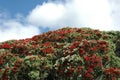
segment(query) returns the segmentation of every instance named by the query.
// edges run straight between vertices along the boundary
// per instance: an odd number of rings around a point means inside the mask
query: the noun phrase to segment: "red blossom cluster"
[[[105,75],[107,75],[108,80],[112,79],[113,80],[117,80],[117,79],[120,75],[120,69],[112,67],[110,68],[108,68],[104,70]]]
[[[49,76],[51,76],[53,80],[63,80],[61,79],[68,80],[93,80],[97,79],[102,76],[103,80],[115,80],[119,78],[120,76],[120,69],[115,66],[114,67],[114,68],[109,65],[112,58],[108,55],[111,54],[112,48],[110,42],[108,41],[111,41],[106,39],[110,38],[102,32],[98,30],[94,30],[86,28],[64,28],[54,31],[50,31],[39,35],[33,36],[35,37],[25,39],[17,40],[5,41],[7,42],[0,43],[0,79],[3,80],[15,80],[16,78],[19,80],[45,80],[49,80]]]

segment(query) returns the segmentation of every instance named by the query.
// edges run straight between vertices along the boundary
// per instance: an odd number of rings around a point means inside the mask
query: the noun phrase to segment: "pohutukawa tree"
[[[91,28],[64,28],[54,31],[50,31],[33,37],[28,39],[16,40],[12,40],[0,43],[0,79],[3,80],[116,80],[120,79],[120,46],[119,48],[120,40],[120,32],[118,31],[110,31],[108,32],[90,29]]]

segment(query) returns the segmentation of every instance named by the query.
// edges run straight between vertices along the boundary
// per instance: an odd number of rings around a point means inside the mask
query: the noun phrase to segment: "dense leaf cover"
[[[12,40],[0,43],[0,79],[3,80],[116,80],[120,79],[120,32],[118,31],[111,31],[107,32],[103,31],[95,30],[88,28],[70,28],[66,27],[68,28],[63,28],[58,30],[52,31],[47,32],[39,35],[33,36],[35,37],[19,40]]]

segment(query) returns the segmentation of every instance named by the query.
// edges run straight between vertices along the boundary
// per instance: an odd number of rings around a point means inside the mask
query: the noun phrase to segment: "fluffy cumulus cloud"
[[[30,15],[28,15],[28,21],[33,24],[37,26],[41,26],[45,27],[45,26],[47,27],[50,26],[48,27],[57,26],[58,22],[59,23],[61,22],[58,20],[62,19],[62,18],[64,15],[65,10],[63,5],[61,4],[49,3],[45,3],[42,5],[35,6],[37,7],[31,11],[33,12],[30,13]]]
[[[116,23],[113,25],[117,26],[115,28],[119,30],[120,30],[120,0],[109,0],[111,9],[112,9],[112,15],[111,15],[114,23]]]
[[[0,11],[0,41],[3,41],[13,39],[19,39],[31,37],[35,35],[40,33],[40,30],[50,29],[51,30],[60,28],[68,26],[73,27],[90,27],[94,29],[107,30],[120,30],[119,23],[120,23],[119,16],[119,11],[118,11],[120,6],[119,5],[120,2],[117,0],[78,0],[47,0],[49,1],[45,2],[41,5],[36,5],[36,7],[30,11],[28,15],[27,16],[23,16],[20,14],[16,14],[16,17],[13,19],[11,19],[9,15],[3,12],[1,13]]]
[[[111,17],[111,12],[110,5],[108,1],[109,0],[66,0],[66,3],[61,3],[60,0],[50,0],[50,2],[44,3],[41,5],[36,6],[36,8],[32,10],[28,16],[27,17],[28,22],[36,26],[43,27],[49,27],[51,29],[55,29],[60,28],[65,26],[82,27],[90,27],[95,29],[106,30],[113,30],[115,29],[114,24]]]
[[[0,42],[3,41],[15,39],[19,39],[28,38],[34,36],[35,34],[39,34],[39,30],[38,27],[36,27],[32,25],[26,23],[22,23],[20,19],[19,21],[20,17],[18,20],[18,18],[14,19],[9,19],[7,15],[8,14],[1,13],[0,16],[1,14],[0,19]]]

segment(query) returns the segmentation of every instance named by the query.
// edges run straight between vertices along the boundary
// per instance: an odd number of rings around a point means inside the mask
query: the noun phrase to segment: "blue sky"
[[[12,16],[13,16],[17,13],[22,13],[23,15],[27,15],[29,12],[30,11],[34,8],[37,6],[35,5],[42,4],[44,2],[48,1],[46,0],[0,0],[0,8],[1,10],[0,11],[6,11],[10,13],[11,15]]]
[[[50,30],[54,30],[62,28],[67,26],[80,28],[83,27],[89,27],[95,29],[104,30],[108,31],[109,30],[120,30],[120,18],[119,20],[120,14],[120,0],[0,0],[0,42],[3,41],[14,39],[20,39],[29,38],[35,35],[40,34],[41,34]]]

